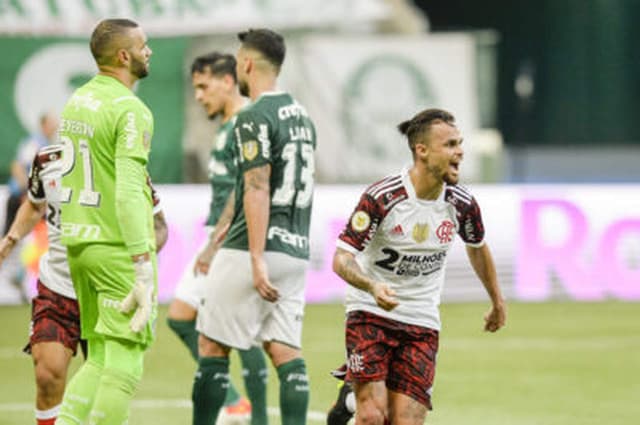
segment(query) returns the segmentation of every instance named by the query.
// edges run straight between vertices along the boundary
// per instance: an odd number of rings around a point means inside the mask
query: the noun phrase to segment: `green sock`
[[[280,365],[277,369],[280,385],[280,405],[282,425],[304,425],[306,421],[307,412],[309,400],[309,381],[304,360],[301,357]]]
[[[210,425],[215,424],[220,410],[223,404],[229,383],[229,360],[225,357],[205,357],[198,360],[199,367],[195,377],[192,391],[193,411],[193,425]]]
[[[135,342],[106,337],[105,342],[105,357],[104,368],[96,392],[95,400],[90,415],[90,424],[95,425],[122,425],[128,422],[131,401],[143,374],[144,348]]]
[[[67,384],[59,414],[55,423],[65,425],[76,425],[85,423],[89,416],[95,397],[96,389],[100,380],[104,365],[104,340],[99,338],[88,340],[88,355],[87,359],[73,377]]]
[[[96,396],[96,399],[90,415],[90,424],[94,425],[121,425],[127,423],[129,416],[130,404],[137,387],[139,380],[138,378],[122,371],[104,368]]]
[[[176,334],[189,350],[194,360],[198,361],[198,340],[199,334],[195,327],[195,320],[187,321],[170,319],[172,318],[167,318],[167,322],[170,329]],[[235,387],[230,381],[229,386],[224,403],[225,406],[234,405],[240,399],[240,395]]]
[[[266,387],[268,371],[263,351],[260,347],[255,346],[247,350],[238,350],[242,362],[244,382],[247,393],[252,406],[251,419],[251,425],[264,425],[268,424],[267,408],[266,403]]]
[[[68,383],[65,392],[63,400],[56,423],[66,425],[75,425],[84,423],[89,416],[95,395],[95,390],[101,377],[102,367],[90,360],[87,360]]]
[[[176,334],[189,350],[194,360],[198,361],[198,338],[199,334],[195,327],[195,320],[188,321],[180,320],[176,320],[168,318],[167,321],[169,328]]]

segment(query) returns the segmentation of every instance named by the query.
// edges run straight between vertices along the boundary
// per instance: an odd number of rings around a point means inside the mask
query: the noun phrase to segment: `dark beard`
[[[245,81],[239,81],[238,83],[239,91],[242,96],[249,97],[249,87],[247,82]]]
[[[443,177],[443,181],[449,185],[455,185],[458,183],[459,179],[460,178],[453,178],[449,177],[449,175],[445,173]]]
[[[133,63],[132,61],[131,73],[137,77],[138,79],[142,79],[148,76],[148,70],[144,63],[144,62],[139,61],[134,59]]]

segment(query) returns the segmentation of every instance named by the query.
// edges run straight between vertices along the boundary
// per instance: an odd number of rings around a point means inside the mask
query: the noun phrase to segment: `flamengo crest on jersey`
[[[61,234],[60,227],[60,200],[61,174],[62,166],[60,161],[63,150],[62,145],[52,145],[40,149],[34,158],[28,180],[28,195],[31,201],[35,203],[47,202],[46,219],[47,224],[48,250],[40,259],[39,268],[39,279],[50,290],[66,297],[75,299],[76,297],[71,278],[66,256],[66,249],[61,243],[60,238]]]
[[[399,306],[389,312],[379,308],[370,294],[349,285],[346,294],[347,311],[363,310],[398,321],[440,330],[440,321],[438,308],[444,279],[447,254],[457,233],[466,244],[480,247],[484,242],[484,230],[479,206],[467,189],[457,185],[446,185],[438,199],[431,201],[418,199],[408,175],[408,169],[403,169],[401,173],[384,178],[366,189],[338,240],[338,247],[353,253],[364,273],[378,281],[386,283],[396,292]]]

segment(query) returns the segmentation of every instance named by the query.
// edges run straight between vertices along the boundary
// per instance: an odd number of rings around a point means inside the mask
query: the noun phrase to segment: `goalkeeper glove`
[[[151,316],[153,305],[154,277],[154,270],[151,260],[134,261],[135,278],[134,287],[121,303],[120,310],[123,313],[129,313],[135,308],[135,312],[130,322],[130,329],[134,332],[139,332],[144,329]]]

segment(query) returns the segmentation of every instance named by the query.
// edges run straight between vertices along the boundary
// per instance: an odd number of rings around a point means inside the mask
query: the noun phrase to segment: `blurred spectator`
[[[6,206],[5,222],[3,234],[7,233],[15,218],[17,211],[25,197],[28,184],[28,176],[30,167],[35,156],[39,149],[53,142],[58,125],[58,116],[51,112],[42,113],[39,122],[39,131],[30,135],[22,141],[18,147],[16,155],[11,165],[11,176],[8,183],[9,193]],[[24,268],[21,263],[20,256],[22,241],[20,241],[5,262],[4,273],[7,279],[18,288],[22,301],[26,303],[29,299],[24,283]]]
[[[12,162],[10,171],[11,175],[8,185],[10,193],[8,197],[5,220],[4,233],[6,234],[14,219],[17,211],[26,193],[29,168],[37,151],[41,148],[49,144],[53,140],[58,124],[58,120],[57,116],[50,112],[42,114],[39,121],[40,127],[39,132],[32,134],[19,144],[16,156]]]

